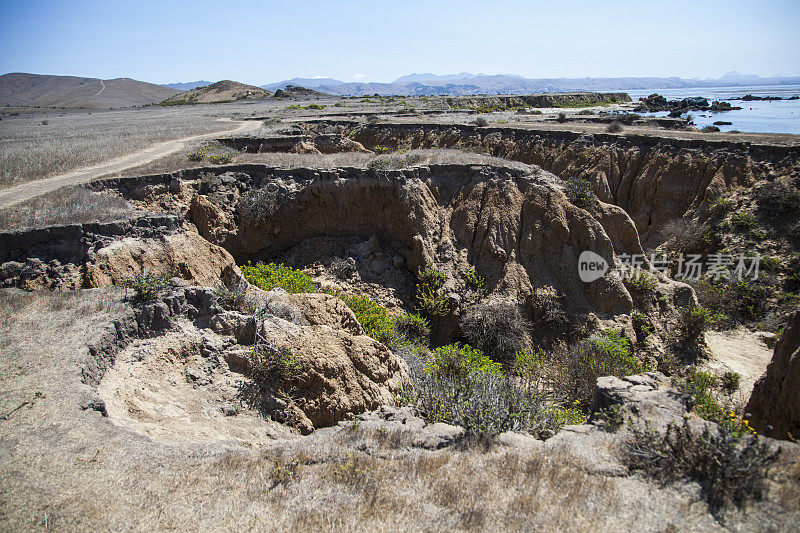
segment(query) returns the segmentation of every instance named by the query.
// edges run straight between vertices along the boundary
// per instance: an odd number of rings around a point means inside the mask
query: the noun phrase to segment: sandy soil
[[[741,375],[741,381],[738,395],[740,395],[742,401],[746,402],[751,395],[754,383],[764,374],[773,354],[773,350],[768,347],[762,339],[764,332],[753,332],[744,328],[739,328],[734,330],[719,332],[707,332],[706,341],[713,357],[705,364],[710,369],[716,372],[735,371]]]

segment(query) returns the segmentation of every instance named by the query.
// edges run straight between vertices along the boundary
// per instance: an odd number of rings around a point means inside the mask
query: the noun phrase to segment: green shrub
[[[132,273],[124,277],[122,284],[126,289],[131,288],[135,294],[135,299],[146,301],[156,299],[170,278],[171,276],[167,274],[157,274],[147,269],[142,269],[141,271]]]
[[[678,323],[678,331],[681,342],[688,344],[694,343],[699,341],[704,332],[711,328],[716,322],[717,318],[711,310],[701,306],[683,308],[680,312]]]
[[[369,295],[349,295],[337,290],[325,287],[321,290],[342,300],[353,312],[367,335],[381,342],[390,346],[394,343],[396,332],[394,326],[394,318],[387,313],[386,309],[374,300]]]
[[[731,222],[735,227],[748,229],[755,228],[757,225],[758,221],[755,215],[751,213],[747,212],[736,212],[731,217]]]
[[[425,318],[418,314],[404,314],[396,318],[394,324],[395,331],[405,339],[412,343],[423,344],[428,344],[431,331],[429,322]]]
[[[567,119],[566,114],[563,112],[559,112],[556,119],[558,121],[556,122],[563,123],[567,121]]]
[[[729,396],[734,394],[738,389],[740,385],[742,376],[738,373],[733,371],[727,371],[723,373],[720,379],[720,386]]]
[[[479,117],[475,119],[474,124],[479,127],[484,127],[488,125],[488,121],[483,117]]]
[[[609,329],[601,331],[600,335],[588,339],[590,343],[600,357],[591,362],[599,370],[606,369],[610,372],[606,375],[628,375],[640,373],[646,370],[641,361],[633,355],[630,341],[624,334],[622,330]]]
[[[191,161],[202,161],[206,156],[207,155],[205,150],[204,149],[201,149],[196,151],[187,154],[187,158]]]
[[[701,131],[706,133],[713,132],[719,132],[721,131],[719,127],[711,125],[707,125],[701,129]]]
[[[307,293],[316,292],[318,288],[309,276],[298,270],[280,264],[259,262],[253,265],[249,262],[240,267],[245,278],[253,285],[263,290],[268,291],[276,287],[281,288],[290,294],[299,293]]]
[[[732,211],[736,206],[736,202],[731,198],[720,197],[712,204],[709,209],[713,215],[718,217],[723,216],[728,213]]]
[[[214,164],[230,164],[233,160],[233,154],[217,154],[209,156],[210,162]]]
[[[432,352],[432,356],[424,368],[427,374],[436,377],[463,377],[472,372],[480,372],[498,375],[502,375],[502,365],[485,356],[481,350],[473,348],[468,345],[452,344],[437,348]]]
[[[289,348],[283,345],[273,346],[269,344],[257,344],[252,349],[250,353],[250,365],[249,374],[251,378],[260,383],[268,383],[276,381],[284,381],[289,380],[294,377],[302,370],[302,366]]]
[[[769,311],[769,300],[775,293],[775,288],[766,283],[767,279],[762,276],[758,281],[742,280],[717,280],[703,279],[690,282],[696,293],[700,304],[712,312],[711,323],[714,327],[725,326],[733,327],[736,323],[764,319]]]
[[[626,277],[623,279],[624,283],[628,288],[641,293],[651,292],[655,288],[656,282],[656,277],[644,270],[640,269],[636,269],[631,275]]]
[[[565,192],[569,201],[574,205],[585,209],[591,207],[596,203],[597,199],[593,191],[592,184],[587,180],[579,178],[572,178],[567,181],[565,188]]]
[[[447,276],[438,270],[432,263],[424,268],[420,268],[418,272],[418,282],[416,288],[416,296],[418,309],[431,316],[444,316],[449,312],[450,308],[448,299],[441,291]]]
[[[638,311],[634,311],[631,316],[634,329],[638,341],[641,341],[654,332],[655,329],[653,324],[649,318],[644,314]]]
[[[443,422],[463,426],[469,435],[493,436],[506,431],[526,431],[537,434],[544,431],[556,429],[565,422],[556,419],[561,410],[547,403],[534,387],[524,387],[501,372],[499,365],[467,346],[451,345],[440,348],[428,357],[423,372],[414,371],[419,366],[412,358],[408,359],[412,377],[411,383],[404,386],[399,395],[400,403],[412,405],[430,423]]]
[[[619,133],[623,131],[623,127],[621,123],[618,121],[613,121],[607,125],[606,131],[610,133]]]
[[[478,274],[474,267],[472,268],[465,274],[464,279],[465,283],[468,290],[471,294],[469,296],[472,301],[478,301],[484,297],[486,291],[485,286],[485,277]]]
[[[532,378],[538,374],[542,367],[545,360],[546,356],[541,350],[535,350],[528,348],[516,351],[514,358],[513,373],[518,376],[525,378]]]
[[[550,356],[546,364],[554,393],[562,403],[574,406],[582,411],[588,411],[593,403],[596,381],[600,376],[623,376],[637,374],[648,369],[633,353],[630,343],[620,330],[604,330],[598,335],[575,344],[567,348],[555,350]]]

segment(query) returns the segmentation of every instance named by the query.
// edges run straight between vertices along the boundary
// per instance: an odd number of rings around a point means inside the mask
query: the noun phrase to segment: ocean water
[[[800,134],[800,100],[762,101],[750,101],[732,100],[750,94],[756,96],[779,96],[785,98],[800,94],[800,85],[776,85],[768,86],[718,87],[700,88],[645,90],[630,90],[626,91],[634,101],[654,93],[660,94],[669,100],[700,96],[708,99],[709,103],[714,100],[728,101],[734,106],[742,107],[742,110],[717,112],[703,111],[694,111],[690,112],[697,127],[701,128],[717,121],[727,121],[733,124],[718,126],[721,131],[737,130],[744,132],[779,133]],[[648,116],[666,116],[668,112],[642,113]]]

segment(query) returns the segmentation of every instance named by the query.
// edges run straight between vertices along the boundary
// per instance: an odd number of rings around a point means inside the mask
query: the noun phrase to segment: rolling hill
[[[214,82],[203,80],[197,80],[199,81],[188,82],[184,82],[166,83],[161,85],[182,91],[186,91],[200,87],[210,85]]]
[[[157,102],[179,93],[177,90],[160,85],[143,82],[127,78],[119,78],[107,80],[69,76],[42,75],[23,73],[10,73],[0,76],[0,105],[28,107],[83,108],[91,109],[129,107]]]
[[[271,95],[269,91],[253,86],[230,80],[224,80],[205,86],[197,87],[188,91],[177,94],[168,98],[161,102],[162,105],[179,105],[190,104],[213,103],[233,101],[245,99],[253,99],[267,97]]]

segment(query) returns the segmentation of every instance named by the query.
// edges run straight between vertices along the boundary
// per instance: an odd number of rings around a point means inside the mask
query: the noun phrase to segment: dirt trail
[[[25,183],[12,187],[0,190],[0,208],[4,208],[27,200],[65,186],[83,183],[111,173],[119,172],[132,167],[143,165],[182,149],[189,143],[209,139],[217,138],[223,135],[236,135],[249,133],[258,129],[261,125],[261,121],[233,121],[229,119],[219,119],[240,124],[237,128],[231,130],[198,135],[161,142],[141,151],[112,159],[105,162],[75,170],[67,173]]]
[[[773,350],[769,348],[761,338],[764,333],[750,331],[744,328],[722,332],[710,332],[706,334],[706,341],[712,355],[705,365],[716,372],[735,371],[741,375],[741,381],[739,391],[742,400],[746,402],[750,397],[755,381],[763,375],[773,355]]]
[[[101,88],[99,92],[94,95],[97,96],[101,94],[105,89],[105,86],[103,80],[100,80]]]

